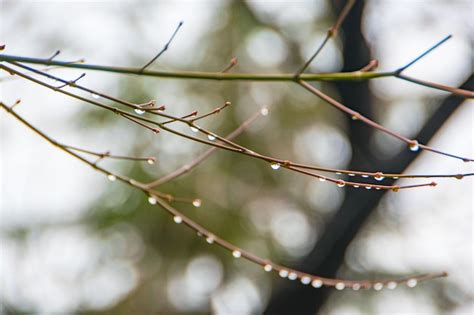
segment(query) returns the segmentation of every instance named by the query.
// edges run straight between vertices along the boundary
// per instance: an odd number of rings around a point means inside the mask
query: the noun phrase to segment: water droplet
[[[206,238],[206,242],[210,244],[213,244],[214,242],[214,237],[211,235],[210,235]]]
[[[155,164],[155,158],[148,158],[147,161],[147,163],[151,165]]]
[[[191,131],[192,131],[196,133],[200,130],[196,127],[192,126],[190,127]]]
[[[337,290],[343,290],[345,288],[345,284],[341,282],[340,282],[336,284],[335,287]]]
[[[174,222],[178,224],[182,223],[182,218],[179,216],[174,216],[173,218]]]
[[[361,186],[357,185],[353,185],[354,188],[359,188]]]
[[[337,172],[334,174],[338,175],[342,175],[342,173],[341,172]]]
[[[383,284],[381,283],[375,283],[373,287],[375,289],[373,290],[379,291],[383,289]]]
[[[387,284],[387,288],[391,290],[395,289],[397,287],[397,283],[392,281]]]
[[[279,276],[283,278],[286,278],[288,275],[288,271],[283,269],[279,271]]]
[[[400,188],[399,186],[394,186],[392,189],[393,192],[399,192]]]
[[[192,201],[192,205],[197,208],[201,206],[202,202],[200,199],[195,199]]]
[[[345,186],[345,182],[341,180],[342,181],[338,181],[337,184],[338,187],[344,187]]]
[[[140,109],[136,108],[135,110],[134,108],[135,113],[139,115],[143,115],[145,112],[145,110]]]
[[[316,280],[313,280],[311,284],[314,288],[318,288],[322,287],[323,284],[322,280],[318,279],[314,279]]]
[[[419,143],[415,140],[413,140],[413,141],[409,143],[409,149],[414,152],[418,151],[419,149]]]
[[[364,175],[360,175],[364,178],[368,178],[370,176],[366,174],[362,174]]]
[[[263,116],[267,116],[269,112],[267,108],[262,108],[260,111],[261,115]]]
[[[320,177],[319,180],[321,182],[325,182],[326,180],[326,178]]]
[[[415,287],[417,284],[417,280],[415,279],[409,279],[407,282],[407,286],[411,288]]]
[[[268,272],[272,271],[273,267],[271,266],[273,265],[267,264],[264,266],[264,270],[267,272]]]
[[[356,174],[350,173],[349,172],[348,176],[354,177],[355,175]]]
[[[91,97],[95,99],[99,99],[100,97],[101,96],[95,93],[91,93]]]
[[[241,252],[237,250],[234,250],[232,253],[233,257],[237,258],[241,257]]]
[[[365,189],[370,190],[373,188],[370,186],[365,186]]]
[[[376,190],[381,190],[381,187],[375,187]]]
[[[352,289],[355,291],[359,290],[361,287],[361,285],[357,283],[356,283],[352,285]]]
[[[110,181],[115,181],[116,180],[116,176],[112,174],[110,174],[107,176]]]
[[[377,181],[382,181],[384,178],[383,173],[379,172],[377,172],[374,177]]]
[[[298,276],[297,275],[295,272],[290,272],[288,276],[289,281],[290,280],[294,280],[297,279]]]
[[[155,205],[157,202],[156,198],[152,196],[151,195],[148,199],[148,202],[153,205]]]
[[[277,170],[282,166],[278,163],[273,162],[270,164],[272,169],[275,170]]]
[[[311,278],[307,276],[303,276],[300,281],[301,281],[301,283],[306,285],[310,283],[311,282]]]
[[[399,177],[394,176],[393,179],[399,179]]]
[[[208,134],[208,136],[207,136],[210,141],[214,141],[216,138],[216,136],[212,134]]]
[[[464,176],[461,174],[459,174],[454,177],[459,180],[463,179]]]
[[[352,120],[358,120],[359,119],[357,115],[353,115],[351,116]]]

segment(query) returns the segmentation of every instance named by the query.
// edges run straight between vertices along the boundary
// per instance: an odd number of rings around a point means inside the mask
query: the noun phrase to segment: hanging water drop
[[[116,176],[112,174],[110,174],[107,176],[110,181],[115,181],[116,180]]]
[[[326,178],[320,177],[319,180],[321,182],[325,182],[326,180]]]
[[[374,177],[377,181],[382,181],[384,178],[383,173],[379,172],[377,172]]]
[[[216,138],[216,136],[212,134],[208,134],[208,136],[207,136],[210,141],[214,141]]]
[[[418,151],[419,149],[419,143],[415,140],[413,140],[413,141],[409,143],[409,149],[414,152]]]
[[[192,205],[197,208],[201,206],[202,202],[200,199],[195,199],[192,201]]]
[[[148,158],[147,161],[147,163],[151,165],[155,164],[155,158]]]
[[[133,110],[135,111],[135,113],[139,115],[143,115],[145,112],[146,111],[138,108],[137,108]]]
[[[373,290],[379,291],[383,289],[383,284],[381,283],[375,283],[373,287],[375,289]]]
[[[267,272],[268,272],[272,271],[273,267],[271,266],[273,265],[267,264],[264,266],[264,270]]]
[[[99,99],[100,97],[101,96],[95,93],[91,93],[91,97],[95,99]]]
[[[196,133],[200,130],[196,127],[192,126],[190,127],[191,131],[192,131]]]
[[[284,269],[283,269],[279,271],[279,276],[283,278],[286,278],[288,275],[288,271]]]
[[[267,108],[262,108],[260,111],[261,115],[263,116],[267,116],[269,112]]]
[[[370,176],[366,174],[362,174],[364,175],[360,175],[364,178],[368,178]]]
[[[272,169],[274,170],[278,170],[281,166],[279,163],[273,162],[270,164]]]
[[[343,290],[345,288],[345,284],[341,282],[340,282],[336,284],[335,287],[337,290]]]
[[[288,276],[289,281],[290,280],[294,280],[297,279],[298,276],[297,275],[295,272],[290,272]]]
[[[387,284],[387,288],[391,290],[395,289],[397,287],[397,283],[392,281]]]
[[[337,184],[337,186],[342,188],[343,187],[345,186],[345,182],[341,180],[342,181],[338,181]]]
[[[207,243],[212,244],[214,243],[214,237],[211,235],[207,237],[206,240]]]
[[[179,216],[174,216],[173,219],[176,224],[178,224],[182,223],[182,218]]]
[[[157,199],[155,197],[151,196],[148,198],[148,202],[153,205],[155,205],[157,203]]]
[[[415,287],[417,284],[417,280],[415,279],[409,279],[407,282],[407,286],[411,288]]]
[[[323,284],[322,280],[318,279],[316,279],[312,281],[311,285],[315,288],[321,288]]]
[[[306,285],[310,283],[311,282],[311,278],[307,276],[303,276],[300,281],[301,281],[302,284]]]
[[[361,287],[361,285],[357,283],[356,283],[352,285],[352,289],[355,291],[358,291]]]
[[[365,186],[365,189],[370,190],[373,188],[370,186]]]

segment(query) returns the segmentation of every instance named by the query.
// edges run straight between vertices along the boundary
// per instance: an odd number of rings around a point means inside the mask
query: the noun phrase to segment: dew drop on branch
[[[343,290],[345,288],[345,284],[341,282],[340,282],[336,284],[335,287],[337,290]]]
[[[397,283],[393,281],[392,281],[387,284],[387,288],[391,290],[395,289],[397,287]]]
[[[417,280],[415,279],[409,279],[407,282],[407,286],[411,288],[415,287],[417,284]]]
[[[322,280],[318,279],[316,279],[312,281],[311,285],[315,288],[321,288],[323,284]]]
[[[301,281],[302,284],[306,285],[310,283],[311,282],[311,278],[307,276],[303,276],[300,281]]]
[[[134,108],[135,113],[139,115],[143,115],[145,112],[145,110],[140,109],[136,108],[135,110]]]
[[[272,271],[273,267],[271,266],[273,265],[267,264],[264,266],[264,270],[267,272],[268,272]]]
[[[95,99],[99,99],[100,97],[101,96],[95,93],[91,93],[91,97]]]
[[[193,132],[197,133],[199,130],[197,127],[191,126],[190,128],[192,132]]]
[[[195,199],[192,201],[192,205],[197,208],[201,206],[202,202],[200,199]]]
[[[415,140],[411,142],[410,141],[409,148],[410,150],[414,152],[415,152],[419,150],[419,143]]]
[[[155,205],[157,202],[156,198],[152,196],[151,195],[148,199],[148,202],[153,205]]]
[[[283,269],[279,271],[279,276],[283,278],[286,278],[288,275],[288,271],[284,269]]]
[[[110,181],[115,181],[116,180],[116,176],[112,174],[110,174],[107,176]]]
[[[214,141],[216,138],[216,136],[212,134],[208,134],[208,136],[207,136],[210,141]]]
[[[271,163],[270,164],[271,168],[274,170],[278,170],[281,166],[279,163],[273,162]]]
[[[241,257],[241,252],[237,250],[234,250],[232,253],[233,257],[237,258]]]

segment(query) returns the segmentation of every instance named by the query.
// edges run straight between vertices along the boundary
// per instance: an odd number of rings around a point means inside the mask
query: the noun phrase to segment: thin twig
[[[371,127],[389,135],[398,139],[406,143],[412,151],[417,151],[421,149],[446,156],[447,156],[467,162],[472,162],[474,159],[470,158],[463,157],[441,151],[419,143],[414,139],[410,139],[395,132],[373,121],[332,98],[303,80],[299,80],[297,83],[313,94],[317,96],[331,105],[335,107],[349,115],[355,120],[359,120]]]
[[[154,188],[164,184],[181,176],[189,172],[203,162],[219,148],[216,147],[211,147],[192,161],[186,164],[172,172],[147,184],[147,188]],[[231,140],[238,136],[259,117],[263,114],[259,110],[258,112],[245,121],[237,128],[226,137],[226,139]]]
[[[334,25],[330,27],[324,39],[320,45],[314,53],[299,70],[295,73],[294,77],[299,78],[300,76],[320,53],[327,43],[332,37],[337,35],[338,30],[350,11],[354,4],[355,4],[355,0],[348,0],[346,4],[341,12],[338,17]]]
[[[154,57],[146,64],[141,68],[141,72],[142,72],[155,61],[169,48],[169,46],[173,40],[179,30],[183,24],[183,23],[181,20],[172,35],[168,41],[159,53]]]

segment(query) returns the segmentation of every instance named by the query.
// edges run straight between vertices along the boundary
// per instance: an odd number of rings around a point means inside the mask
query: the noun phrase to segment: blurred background
[[[0,313],[74,314],[406,314],[473,314],[473,186],[471,178],[438,180],[438,187],[387,193],[343,188],[284,170],[274,171],[266,163],[220,150],[191,173],[161,187],[162,192],[202,199],[202,206],[178,205],[180,210],[225,239],[260,256],[319,275],[359,279],[399,277],[418,272],[447,271],[450,277],[422,283],[413,289],[351,292],[312,288],[281,279],[242,259],[237,260],[217,246],[210,246],[184,226],[176,226],[160,208],[149,205],[143,194],[117,182],[113,182],[51,146],[1,111]],[[315,50],[346,1],[36,1],[0,0],[0,44],[6,44],[6,54],[47,58],[60,48],[59,60],[86,59],[87,63],[124,66],[142,66],[161,49],[179,22],[185,22],[168,51],[149,68],[165,70],[221,71],[234,56],[240,61],[232,72],[294,72]],[[172,114],[183,115],[195,110],[205,113],[230,100],[234,105],[201,124],[224,136],[262,107],[271,106],[269,115],[258,120],[236,141],[263,154],[327,167],[418,173],[451,173],[474,172],[471,164],[434,154],[410,152],[403,143],[370,129],[344,115],[293,83],[227,82],[149,78],[88,71],[81,84],[138,103],[154,99]],[[309,72],[358,70],[374,58],[380,60],[379,70],[395,70],[450,33],[455,37],[406,71],[408,75],[453,86],[472,84],[473,2],[460,0],[380,1],[358,1],[339,34],[310,66]],[[20,79],[10,80],[4,72],[0,78],[0,100],[9,105],[20,97],[19,113],[60,142],[97,151],[157,157],[157,164],[107,160],[100,163],[106,168],[142,181],[151,181],[192,160],[207,147],[163,132],[157,136],[108,113]],[[443,151],[474,157],[473,103],[389,77],[366,82],[314,84],[332,96],[407,137],[416,137]],[[55,69],[52,73],[66,79],[75,79],[83,70]]]

